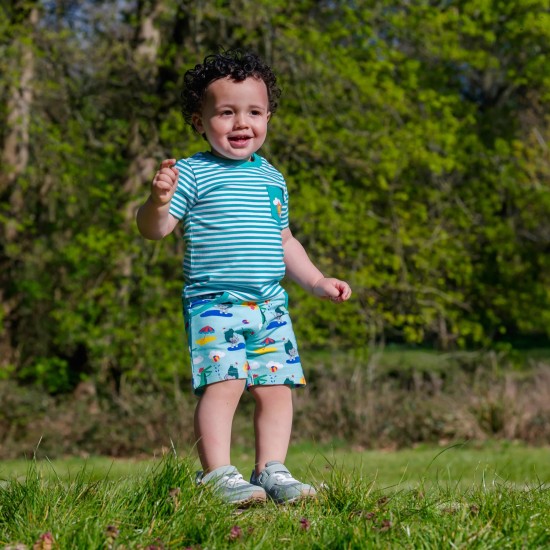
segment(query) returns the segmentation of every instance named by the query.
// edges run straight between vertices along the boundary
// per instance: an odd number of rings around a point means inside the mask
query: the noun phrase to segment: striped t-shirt
[[[273,298],[285,292],[279,283],[285,274],[281,230],[288,227],[288,194],[285,181],[281,173],[257,153],[249,160],[238,161],[221,158],[205,152],[180,160],[176,164],[179,174],[177,188],[170,205],[170,213],[184,222],[184,238],[186,246],[183,264],[184,284],[183,297],[188,298],[219,292],[227,292],[239,299],[254,301]]]

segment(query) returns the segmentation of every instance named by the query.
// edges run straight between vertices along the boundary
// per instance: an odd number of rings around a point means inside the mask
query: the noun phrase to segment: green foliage
[[[174,236],[161,243],[147,243],[138,235],[133,218],[136,208],[145,199],[152,174],[162,157],[184,157],[204,148],[205,143],[184,124],[177,105],[183,72],[219,45],[252,47],[274,65],[283,89],[280,107],[272,120],[264,154],[285,174],[291,193],[291,227],[320,268],[328,274],[349,280],[355,292],[351,301],[338,307],[319,301],[288,283],[301,349],[329,346],[375,347],[391,341],[433,345],[448,349],[487,345],[519,335],[550,335],[550,210],[547,108],[550,88],[548,0],[492,1],[451,3],[366,1],[350,2],[297,2],[239,0],[235,3],[161,0],[144,3],[77,2],[59,6],[30,1],[4,7],[0,21],[0,143],[6,157],[10,135],[18,130],[20,149],[28,149],[28,159],[12,179],[10,163],[3,164],[0,185],[0,365],[19,380],[43,386],[52,393],[66,392],[85,379],[118,386],[126,380],[171,384],[187,360],[180,308],[182,242]],[[9,120],[9,113],[25,67],[32,67],[31,98],[27,98],[31,122]]]
[[[536,217],[546,228],[546,235],[523,228],[535,205],[548,212],[548,185],[528,171],[524,156],[531,129],[520,121],[534,108],[525,101],[526,90],[544,102],[549,60],[542,55],[548,31],[541,24],[546,17],[542,4],[523,3],[504,14],[491,3],[465,3],[461,9],[398,5],[392,9],[360,3],[363,9],[325,8],[333,14],[308,29],[304,41],[301,27],[288,31],[290,46],[281,57],[306,70],[286,70],[284,88],[293,91],[272,130],[271,147],[281,156],[291,184],[293,212],[297,232],[326,271],[349,277],[355,290],[359,316],[365,319],[363,339],[376,332],[411,342],[438,341],[441,346],[487,343],[496,336],[517,330],[538,331],[531,322],[546,317],[547,305],[540,292],[548,284],[540,263],[546,263],[547,223]],[[349,330],[350,308],[344,307],[333,313],[334,324]],[[288,139],[285,130],[290,124],[300,143]],[[345,25],[349,32],[340,38],[334,30]],[[522,60],[525,50],[535,54],[526,65]],[[309,298],[308,320],[316,307]],[[528,29],[524,22],[536,18],[537,23]]]
[[[50,394],[56,394],[70,391],[74,387],[70,378],[69,366],[66,360],[56,357],[48,357],[42,358],[38,357],[35,363],[26,368],[20,370],[20,376],[23,380],[27,377]]]
[[[359,448],[408,448],[422,444],[465,440],[483,442],[488,440],[513,441],[542,446],[550,444],[550,378],[549,351],[510,356],[505,352],[483,354],[467,352],[447,353],[395,350],[383,354],[333,351],[329,353],[301,352],[307,371],[307,386],[293,395],[295,413],[293,442],[300,443],[312,441],[329,444],[336,439]],[[179,385],[190,381],[172,372],[172,383],[158,384],[159,375],[151,372],[149,381],[126,375],[118,383],[94,384],[94,380],[79,383],[74,392],[63,394],[61,383],[73,374],[61,364],[63,377],[57,374],[58,364],[41,359],[28,376],[41,376],[34,386],[23,386],[12,380],[0,380],[0,458],[28,457],[40,442],[36,456],[53,458],[65,456],[102,455],[121,457],[155,453],[171,443],[181,449],[193,444],[193,420],[196,398],[191,392],[180,392]],[[250,451],[253,440],[254,399],[246,391],[233,423],[233,443]]]

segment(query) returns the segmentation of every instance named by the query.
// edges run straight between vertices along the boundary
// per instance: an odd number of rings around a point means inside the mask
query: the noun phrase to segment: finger
[[[345,283],[342,281],[336,281],[335,285],[334,286],[338,292],[338,296],[340,297],[343,296],[343,295],[346,290],[346,283]]]
[[[166,186],[161,186],[159,185],[155,187],[155,191],[158,195],[167,196],[172,196],[171,189]]]
[[[167,191],[173,188],[172,184],[161,179],[155,179],[153,182],[153,187],[157,189]]]
[[[326,284],[328,285],[323,285],[322,291],[326,297],[330,299],[334,299],[338,297],[340,295],[340,291],[337,285],[335,284]]]
[[[175,175],[173,170],[169,169],[163,169],[157,173],[158,178],[162,179],[165,181],[169,181],[171,182],[176,180]]]
[[[347,283],[343,281],[337,280],[335,283],[335,288],[338,289],[338,295],[331,299],[335,302],[339,303],[345,301],[350,297],[351,293],[351,289]]]
[[[166,175],[160,174],[158,174],[155,178],[153,182],[154,185],[158,187],[162,187],[166,189],[171,189],[175,188],[176,184],[176,180]]]
[[[174,187],[177,181],[177,174],[170,170],[163,169],[162,171],[158,172],[155,179],[157,182],[160,181],[166,182],[168,184],[172,187]]]
[[[330,291],[327,291],[327,296],[330,300],[335,301],[339,300],[341,295],[339,291],[335,289],[331,289]]]
[[[170,168],[174,165],[176,164],[176,159],[166,159],[161,162],[161,169],[164,168]]]
[[[178,169],[174,166],[175,167],[168,168],[166,172],[168,176],[173,183],[176,183],[179,177],[179,173]]]
[[[349,299],[351,297],[352,291],[348,284],[345,290],[342,296],[342,297],[344,301]]]

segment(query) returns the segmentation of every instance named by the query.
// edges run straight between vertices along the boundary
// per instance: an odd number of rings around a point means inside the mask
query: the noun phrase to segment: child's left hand
[[[316,282],[312,289],[313,294],[321,298],[329,299],[334,302],[339,303],[348,300],[352,293],[351,289],[348,283],[339,279],[323,277]]]

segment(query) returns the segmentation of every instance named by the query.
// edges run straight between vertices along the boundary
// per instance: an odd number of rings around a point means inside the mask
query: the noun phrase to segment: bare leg
[[[207,386],[204,393],[200,398],[195,410],[194,422],[198,453],[205,474],[219,467],[230,464],[230,452],[232,424],[235,411],[244,390],[244,380],[228,380]]]
[[[256,401],[255,415],[254,420],[256,446],[256,473],[258,474],[264,469],[267,462],[272,461],[278,461],[284,463],[288,449],[292,427],[293,408],[292,401],[292,395],[290,387],[283,385],[276,385],[272,386],[256,386],[249,388]]]

